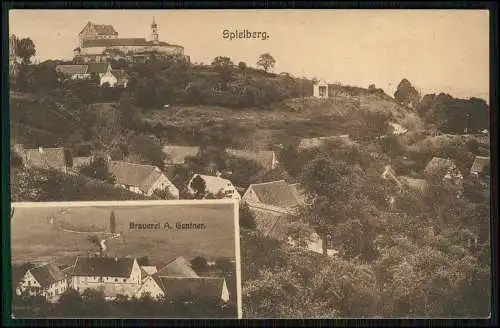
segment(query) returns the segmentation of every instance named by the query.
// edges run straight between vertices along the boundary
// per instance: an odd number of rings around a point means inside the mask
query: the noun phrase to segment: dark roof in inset
[[[64,148],[39,148],[37,149],[28,149],[24,150],[23,158],[28,166],[44,167],[49,168],[56,168],[60,169],[66,167],[66,162],[65,157]]]
[[[294,193],[292,188],[283,180],[257,184],[253,184],[249,186],[249,190],[251,187],[259,199],[261,203],[286,209],[294,207],[299,205],[299,201],[296,197]]]
[[[88,65],[74,64],[65,64],[63,65],[57,65],[56,67],[56,71],[62,74],[67,75],[82,74],[86,74],[88,69]]]
[[[197,273],[193,270],[188,260],[181,256],[175,259],[167,264],[162,268],[155,273],[155,275],[164,276],[187,277],[193,278],[198,277]]]
[[[471,173],[482,173],[490,164],[490,157],[478,156],[476,156],[470,170]]]
[[[217,299],[221,298],[225,280],[224,278],[212,277],[185,278],[181,277],[171,277],[154,275],[153,279],[165,294],[165,296],[168,300],[185,301],[192,301],[198,299],[207,297]]]
[[[131,274],[135,258],[123,258],[103,257],[99,257],[78,257],[75,264],[72,274],[72,276],[91,276],[114,277],[128,278]]]
[[[131,163],[119,161],[111,161],[109,164],[109,170],[116,179],[116,183],[129,186],[135,186],[144,192],[148,192],[154,184],[163,174],[159,168],[155,166]]]
[[[64,274],[56,265],[50,264],[45,264],[45,265],[33,268],[29,270],[41,286],[42,288],[46,288],[57,282],[65,279],[66,278]]]
[[[87,73],[92,73],[103,74],[107,72],[108,68],[110,65],[107,63],[89,63]]]

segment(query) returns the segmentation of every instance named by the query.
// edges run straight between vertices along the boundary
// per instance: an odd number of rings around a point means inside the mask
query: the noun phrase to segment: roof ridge
[[[159,168],[159,167],[154,165],[148,164],[139,164],[130,162],[122,161],[112,161],[110,162],[123,163],[131,165],[140,166],[156,168],[160,169]]]
[[[269,183],[285,182],[285,183],[287,182],[283,179],[279,180],[278,180],[266,182],[260,183],[250,184],[249,187],[251,186],[258,185],[271,184]]]

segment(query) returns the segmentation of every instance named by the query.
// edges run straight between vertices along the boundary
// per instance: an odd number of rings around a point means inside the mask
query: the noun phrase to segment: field
[[[223,257],[235,258],[234,216],[232,204],[217,204],[181,205],[173,205],[74,207],[52,207],[16,208],[11,223],[12,262],[38,262],[53,261],[63,264],[69,264],[76,256],[99,251],[99,247],[88,240],[91,235],[103,236],[103,231],[109,231],[110,213],[114,212],[116,223],[116,231],[122,236],[107,241],[108,253],[119,256],[147,256],[153,264],[163,264],[179,256],[190,259],[196,256],[203,256],[208,259]],[[160,222],[162,227],[166,221],[174,228],[177,222],[188,223],[205,223],[206,229],[202,230],[135,230],[128,228],[131,221],[138,223]]]

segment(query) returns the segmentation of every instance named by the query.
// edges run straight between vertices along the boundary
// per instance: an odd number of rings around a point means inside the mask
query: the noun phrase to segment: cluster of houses
[[[192,301],[192,296],[209,298],[227,303],[230,297],[225,277],[200,277],[192,268],[188,260],[182,257],[178,257],[160,268],[148,264],[143,266],[137,258],[90,255],[77,257],[73,265],[61,267],[53,263],[47,263],[27,269],[20,267],[13,266],[13,290],[16,295],[34,295],[43,296],[50,302],[56,302],[63,293],[70,288],[82,294],[89,289],[103,292],[105,299],[110,300],[114,299],[119,295],[139,298],[148,294],[155,299],[162,299],[188,302]]]
[[[129,77],[123,69],[117,70],[113,69],[109,63],[87,63],[85,64],[62,64],[56,66],[56,72],[60,74],[65,80],[88,80],[95,78],[99,80],[99,84],[101,87],[106,85],[110,87],[121,87],[126,88],[129,80]]]

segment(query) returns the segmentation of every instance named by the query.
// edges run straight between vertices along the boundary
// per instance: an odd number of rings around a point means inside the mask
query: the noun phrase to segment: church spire
[[[157,25],[155,21],[154,15],[153,17],[153,21],[151,25],[151,39],[154,43],[158,43],[159,41],[159,35]]]

